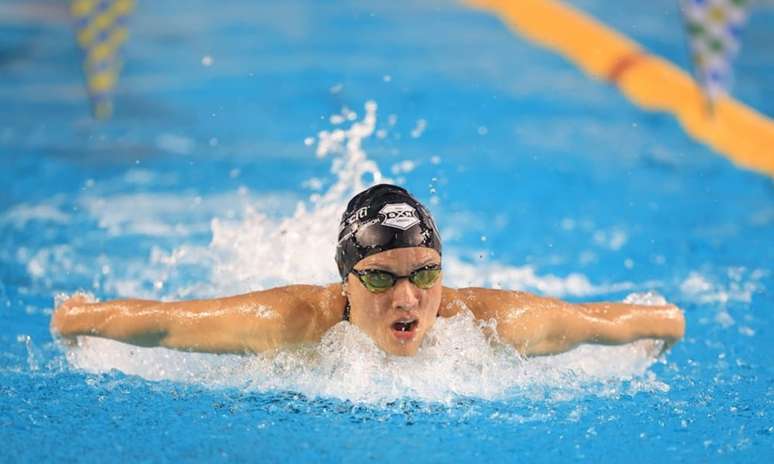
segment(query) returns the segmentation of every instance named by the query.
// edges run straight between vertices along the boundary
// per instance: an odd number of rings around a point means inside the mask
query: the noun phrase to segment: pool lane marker
[[[688,135],[712,148],[741,166],[774,176],[774,121],[766,116],[729,96],[722,96],[716,101],[712,112],[708,111],[705,98],[699,85],[685,72],[667,60],[649,53],[634,41],[585,14],[558,1],[550,0],[465,0],[469,6],[492,12],[517,32],[529,40],[559,53],[593,77],[610,82],[617,86],[630,101],[646,110],[670,112],[676,117]]]
[[[75,26],[77,41],[84,54],[83,65],[87,88],[91,101],[94,118],[105,120],[111,117],[113,110],[113,96],[122,65],[120,51],[128,36],[126,23],[135,6],[135,0],[72,0],[70,4],[70,13]]]

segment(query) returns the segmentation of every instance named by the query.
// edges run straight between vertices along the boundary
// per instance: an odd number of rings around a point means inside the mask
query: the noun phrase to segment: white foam
[[[623,282],[604,284],[592,284],[585,275],[578,273],[571,273],[566,276],[544,275],[537,274],[534,267],[528,265],[522,266],[515,266],[494,262],[477,262],[461,258],[453,253],[444,257],[444,274],[445,284],[455,287],[480,287],[503,288],[515,290],[531,290],[543,294],[557,297],[576,296],[584,297],[633,289],[634,284],[630,282]]]
[[[667,300],[661,295],[653,291],[638,293],[632,293],[626,296],[623,301],[624,303],[633,304],[655,306],[668,304]]]
[[[287,208],[293,204],[292,194],[254,196],[245,189],[235,192],[230,192],[203,197],[195,194],[177,193],[141,193],[106,195],[93,191],[80,197],[79,205],[97,220],[99,227],[106,229],[109,235],[116,236],[135,234],[159,237],[173,236],[184,237],[197,233],[208,233],[213,215],[221,217],[240,217],[255,211],[255,205],[260,205],[263,211],[272,211],[283,208]]]
[[[683,296],[692,301],[703,304],[716,304],[725,305],[732,302],[750,303],[754,292],[762,288],[759,280],[768,275],[768,271],[759,269],[751,271],[745,268],[731,267],[726,272],[727,283],[722,283],[711,277],[696,271],[690,273],[679,286]]]
[[[0,216],[0,224],[10,224],[19,229],[23,229],[30,221],[39,221],[48,222],[56,224],[63,224],[68,223],[70,219],[70,215],[62,211],[55,201],[42,204],[29,204],[23,203],[16,205]]]
[[[25,248],[18,250],[17,254],[19,261],[26,262],[27,272],[32,278],[45,279],[51,270],[60,268],[71,269],[76,272],[86,270],[77,263],[77,259],[74,255],[71,245],[55,245],[55,246],[44,248],[36,251],[32,256],[28,255],[29,251]]]
[[[115,369],[152,380],[169,380],[198,383],[214,387],[232,386],[260,391],[285,390],[300,392],[311,397],[330,397],[372,404],[381,404],[406,397],[427,401],[447,403],[461,397],[500,399],[516,395],[560,401],[588,394],[612,396],[639,391],[662,391],[669,388],[651,375],[643,376],[659,349],[650,342],[644,341],[620,347],[583,347],[558,356],[524,360],[511,347],[500,344],[495,337],[487,336],[470,313],[464,312],[452,318],[439,319],[424,341],[417,355],[410,358],[389,356],[376,347],[369,337],[350,324],[341,323],[332,328],[318,344],[253,356],[217,355],[176,352],[159,348],[138,348],[108,340],[82,337],[66,356],[72,365],[91,372],[104,372]],[[627,384],[621,380],[637,380]]]
[[[333,156],[331,171],[337,180],[322,194],[315,194],[306,202],[297,202],[294,208],[277,217],[260,212],[249,210],[238,220],[213,219],[210,224],[213,239],[206,248],[184,246],[166,255],[160,253],[157,259],[174,266],[187,264],[183,260],[188,254],[203,258],[212,266],[212,278],[207,293],[236,293],[265,288],[292,282],[301,282],[313,284],[325,284],[339,280],[332,262],[335,251],[335,234],[331,232],[337,230],[339,219],[349,197],[373,183],[385,181],[377,165],[367,157],[362,147],[362,141],[373,134],[376,122],[376,103],[368,102],[365,106],[365,114],[362,120],[352,122],[349,127],[318,133],[317,157]],[[354,112],[347,110],[342,112],[348,120]]]

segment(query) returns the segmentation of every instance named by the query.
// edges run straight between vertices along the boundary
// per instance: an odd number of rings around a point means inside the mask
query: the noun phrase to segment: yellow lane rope
[[[120,57],[120,49],[127,38],[127,28],[125,24],[135,5],[135,0],[72,0],[70,6],[71,16],[75,23],[77,41],[85,53],[84,68],[87,84],[87,89],[91,98],[93,115],[98,119],[107,119],[111,116],[113,108],[112,99],[122,65]]]
[[[667,60],[647,53],[637,43],[586,15],[558,1],[550,0],[466,0],[467,4],[476,8],[492,11],[515,30],[529,40],[560,53],[593,77],[612,81],[632,102],[645,109],[672,112],[688,134],[726,156],[739,165],[774,176],[774,121],[742,103],[725,96],[717,100],[711,113],[707,111],[706,101],[698,85],[689,75]]]

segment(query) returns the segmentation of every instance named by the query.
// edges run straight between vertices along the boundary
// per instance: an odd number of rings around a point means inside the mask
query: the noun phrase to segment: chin
[[[392,341],[380,347],[382,350],[391,355],[408,357],[416,355],[420,344],[419,341],[413,340],[406,343],[401,343],[396,341]]]
[[[398,347],[390,352],[390,354],[398,356],[403,356],[408,357],[415,356],[418,350],[418,346],[414,344],[409,345],[403,345]]]

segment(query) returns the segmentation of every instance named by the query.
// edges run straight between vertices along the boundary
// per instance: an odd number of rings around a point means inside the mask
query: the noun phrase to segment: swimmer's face
[[[380,293],[373,293],[366,288],[357,275],[350,273],[347,280],[347,292],[351,308],[350,321],[370,336],[378,346],[386,352],[394,355],[411,356],[415,354],[425,335],[435,322],[440,305],[442,292],[442,277],[438,278],[429,289],[421,289],[406,278],[399,279],[394,286]],[[429,265],[441,265],[440,255],[433,249],[421,247],[393,249],[366,257],[355,265],[355,271],[370,270],[382,270],[401,276],[409,275],[414,271]]]

